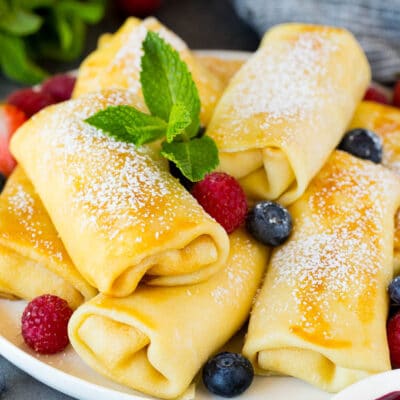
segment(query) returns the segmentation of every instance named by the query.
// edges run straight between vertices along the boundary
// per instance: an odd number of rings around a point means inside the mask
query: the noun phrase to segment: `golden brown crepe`
[[[87,283],[75,268],[60,239],[38,196],[21,168],[17,167],[10,177],[0,197],[0,293],[1,297],[22,298],[28,300],[43,294],[54,294],[66,300],[72,308],[76,308],[83,302],[96,295],[96,290]]]
[[[145,111],[142,100],[132,92],[117,90],[110,90],[62,103],[45,109],[21,127],[13,137],[11,147],[14,155],[24,168],[43,202],[73,262],[84,277],[101,292],[116,296],[125,296],[131,293],[145,274],[147,283],[165,285],[187,284],[205,280],[218,271],[225,263],[229,252],[229,241],[226,232],[168,172],[149,147],[136,147],[131,144],[116,141],[83,121],[98,111],[112,105],[128,104]]]
[[[203,124],[207,125],[217,102],[224,88],[223,83],[212,73],[200,63],[196,59],[183,41],[154,18],[148,18],[142,21],[135,18],[128,18],[119,30],[113,35],[106,35],[99,42],[99,47],[84,60],[79,69],[77,80],[72,97],[78,97],[88,93],[111,88],[129,89],[135,93],[141,93],[140,76],[140,61],[142,54],[142,44],[148,30],[157,32],[173,47],[178,51],[190,70],[199,92],[201,103],[201,120]]]
[[[69,324],[69,336],[73,347],[86,363],[102,374],[120,383],[153,396],[164,398],[174,398],[182,394],[190,384],[198,371],[209,357],[223,345],[244,323],[249,313],[253,298],[261,281],[267,260],[267,249],[253,240],[244,231],[238,230],[231,235],[231,248],[229,260],[221,271],[205,282],[199,284],[176,287],[150,287],[142,284],[131,296],[124,298],[109,298],[103,295],[99,295],[78,309],[73,315]]]
[[[244,59],[230,58],[220,58],[216,56],[204,54],[199,54],[195,56],[198,61],[216,76],[217,76],[223,85],[224,88],[226,88],[233,77],[243,65],[246,61]]]
[[[286,24],[275,27],[266,33],[258,50],[235,75],[218,104],[206,133],[215,140],[220,151],[220,169],[237,178],[251,200],[272,199],[287,205],[296,200],[305,190],[310,181],[323,165],[340,140],[370,80],[370,69],[364,53],[352,35],[346,30],[322,26],[298,24]]]
[[[400,182],[398,176],[384,167],[354,157],[344,152],[336,151],[312,182],[302,197],[291,206],[289,210],[294,220],[294,229],[288,241],[272,253],[265,280],[251,315],[249,327],[243,352],[254,364],[259,374],[271,372],[298,377],[325,390],[335,392],[356,381],[370,375],[391,369],[386,333],[386,320],[388,309],[387,285],[392,278],[394,215],[400,203]]]
[[[369,129],[379,135],[383,143],[383,157],[382,164],[400,175],[400,109],[374,102],[362,102],[357,108],[349,129],[362,128]],[[394,272],[396,276],[400,273],[400,210],[396,215],[394,243]]]

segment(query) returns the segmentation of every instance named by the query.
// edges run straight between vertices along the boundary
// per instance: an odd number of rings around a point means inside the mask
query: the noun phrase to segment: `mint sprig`
[[[184,176],[193,182],[203,179],[205,175],[213,170],[219,164],[218,151],[215,143],[209,136],[197,137],[200,126],[200,111],[201,107],[199,95],[191,74],[185,62],[181,60],[179,53],[163,40],[157,33],[149,31],[143,43],[143,55],[141,61],[140,81],[145,102],[151,114],[144,113],[130,106],[112,106],[100,111],[88,118],[86,122],[104,131],[104,133],[120,141],[141,145],[166,137],[161,146],[161,155],[174,163]]]

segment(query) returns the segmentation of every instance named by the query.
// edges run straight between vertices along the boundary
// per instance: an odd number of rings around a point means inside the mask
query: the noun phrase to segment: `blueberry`
[[[246,228],[253,237],[265,245],[273,246],[277,246],[286,241],[290,234],[292,229],[292,219],[290,213],[283,207],[277,203],[270,201],[263,201],[256,204],[248,214],[246,221]]]
[[[6,183],[7,179],[1,172],[0,174],[0,193],[1,193]]]
[[[400,276],[398,276],[392,280],[390,284],[388,289],[391,301],[395,304],[398,305],[400,305]]]
[[[202,373],[203,383],[210,392],[223,397],[233,397],[241,394],[249,387],[252,382],[254,375],[254,370],[249,360],[238,353],[222,352],[209,360],[205,365]]]
[[[380,163],[382,160],[382,141],[380,137],[372,131],[361,128],[357,128],[359,129],[354,129],[346,133],[339,145],[338,148],[360,158],[369,160],[375,163]]]

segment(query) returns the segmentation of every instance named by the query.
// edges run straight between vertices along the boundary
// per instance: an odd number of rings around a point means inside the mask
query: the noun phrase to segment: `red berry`
[[[225,173],[216,172],[207,175],[203,180],[195,184],[192,190],[192,194],[209,214],[218,222],[223,226],[228,233],[232,232],[242,224],[245,220],[247,212],[247,204],[245,194],[238,182],[231,176]]]
[[[400,81],[398,81],[395,86],[394,91],[393,101],[393,105],[400,108]]]
[[[66,301],[54,295],[46,294],[34,299],[28,304],[23,313],[21,321],[22,323],[22,335],[27,345],[37,352],[43,354],[52,354],[62,351],[68,345],[69,341],[67,331],[68,322],[73,312]]]
[[[390,353],[390,357],[392,365],[395,369],[400,367],[400,311],[391,317],[388,322],[387,327],[387,337]]]
[[[55,103],[55,99],[49,94],[44,92],[36,91],[30,88],[18,90],[10,94],[7,99],[7,103],[14,105],[24,111],[27,116],[30,117],[45,107]]]
[[[163,0],[117,0],[118,7],[123,11],[128,14],[142,17],[147,16],[153,14],[160,6]]]
[[[70,75],[66,74],[60,74],[52,77],[46,80],[42,85],[42,92],[46,93],[53,97],[57,102],[61,102],[70,99],[76,82],[76,78]]]
[[[369,101],[371,101],[384,104],[389,104],[389,100],[385,94],[374,87],[369,87],[366,92],[364,96],[364,100]]]
[[[19,126],[25,122],[27,118],[25,114],[21,110],[16,107],[8,104],[4,104],[0,106],[0,173],[4,174],[5,176],[9,176],[13,170],[16,164],[15,160],[12,156],[9,150],[9,143],[12,136]]]

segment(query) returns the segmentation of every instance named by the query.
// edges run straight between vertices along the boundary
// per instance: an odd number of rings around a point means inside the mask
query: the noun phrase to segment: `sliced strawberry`
[[[9,143],[12,136],[19,126],[20,126],[25,122],[27,118],[24,112],[12,105],[8,104],[2,104],[0,107],[0,172],[6,176],[10,175],[16,164],[16,162],[12,156],[9,150]]]

